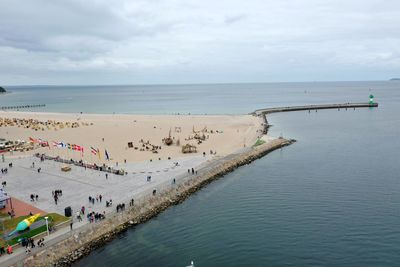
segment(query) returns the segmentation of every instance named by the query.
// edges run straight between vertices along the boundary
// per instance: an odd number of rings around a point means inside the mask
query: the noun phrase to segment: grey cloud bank
[[[117,1],[94,0],[90,1],[2,0],[0,4],[0,84],[106,84],[252,82],[333,80],[383,80],[400,75],[400,36],[397,29],[400,24],[400,2],[371,0],[360,1],[328,0],[235,1],[151,0]]]

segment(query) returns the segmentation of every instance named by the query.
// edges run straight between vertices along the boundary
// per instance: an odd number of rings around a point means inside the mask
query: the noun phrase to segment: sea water
[[[46,104],[46,108],[35,108],[30,111],[63,112],[107,113],[154,114],[190,113],[195,114],[246,114],[260,108],[279,106],[327,103],[366,102],[372,92],[380,102],[384,96],[388,98],[398,93],[400,82],[314,82],[308,83],[221,84],[197,85],[148,85],[126,86],[23,86],[5,87],[13,93],[1,95],[0,100],[0,107],[4,106]]]

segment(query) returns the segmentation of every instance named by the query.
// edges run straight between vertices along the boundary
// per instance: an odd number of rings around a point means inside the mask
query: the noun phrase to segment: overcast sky
[[[128,84],[181,83],[246,82],[352,80],[383,80],[400,76],[400,0],[195,0],[74,0],[70,1],[56,0],[0,0],[0,85],[41,84]]]

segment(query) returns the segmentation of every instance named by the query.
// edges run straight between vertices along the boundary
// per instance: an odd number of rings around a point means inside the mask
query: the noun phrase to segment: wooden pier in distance
[[[21,109],[36,108],[44,107],[47,105],[43,104],[35,104],[31,105],[27,105],[13,106],[2,106],[1,105],[0,110],[17,110]]]
[[[378,107],[378,103],[344,103],[342,104],[332,104],[310,105],[299,106],[279,107],[271,108],[259,109],[257,110],[252,113],[251,114],[259,116],[268,114],[272,113],[285,112],[314,110],[325,109],[340,109],[345,108],[343,109],[352,108],[367,108]]]

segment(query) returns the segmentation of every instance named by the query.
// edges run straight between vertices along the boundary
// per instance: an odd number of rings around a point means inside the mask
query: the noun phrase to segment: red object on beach
[[[29,137],[29,140],[34,143],[38,143],[38,140],[31,137]]]

